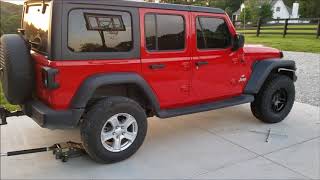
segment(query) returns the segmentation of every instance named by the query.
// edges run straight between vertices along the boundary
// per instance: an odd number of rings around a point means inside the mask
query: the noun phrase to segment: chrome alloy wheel
[[[135,118],[129,114],[125,113],[120,113],[113,116],[107,120],[102,129],[101,134],[101,141],[104,147],[108,150],[112,152],[119,152],[124,150],[128,148],[134,141],[137,135],[138,131],[138,126],[137,122]]]

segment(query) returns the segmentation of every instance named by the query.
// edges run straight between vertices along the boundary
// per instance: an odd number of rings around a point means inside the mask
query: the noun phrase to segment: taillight
[[[58,70],[53,68],[47,67],[43,67],[42,70],[42,82],[44,86],[45,87],[49,89],[55,89],[59,87],[59,84],[57,83],[55,78],[58,72]]]

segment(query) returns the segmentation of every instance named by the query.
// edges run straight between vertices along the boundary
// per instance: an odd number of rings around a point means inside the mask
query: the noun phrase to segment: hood
[[[265,45],[253,45],[247,44],[249,45],[245,45],[243,49],[244,50],[244,54],[245,58],[249,59],[253,61],[261,60],[266,59],[278,58],[282,58],[283,56],[283,55],[282,51],[279,50],[274,48],[263,46]]]

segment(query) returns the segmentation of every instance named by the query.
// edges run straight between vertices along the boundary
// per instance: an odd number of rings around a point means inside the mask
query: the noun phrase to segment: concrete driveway
[[[191,178],[198,179],[308,179],[320,179],[320,116],[319,107],[299,103],[295,103],[294,109],[287,119],[282,123],[270,125],[261,123],[252,116],[248,104],[235,107],[163,120],[155,118],[149,119],[149,131],[145,142],[139,151],[134,156],[127,160],[116,164],[104,165],[98,164],[92,161],[86,156],[73,159],[66,163],[55,160],[52,154],[48,152],[12,157],[1,157],[1,179],[7,179],[11,178],[18,179],[58,179],[86,179],[90,178],[111,179],[148,179],[152,178],[163,179]],[[8,119],[9,125],[1,127],[1,152],[45,146],[69,140],[79,141],[79,130],[63,131],[59,130],[53,131],[42,129],[31,120],[25,117]],[[275,133],[288,136],[271,136],[270,143],[265,143],[266,135],[256,132],[267,132],[270,128]]]

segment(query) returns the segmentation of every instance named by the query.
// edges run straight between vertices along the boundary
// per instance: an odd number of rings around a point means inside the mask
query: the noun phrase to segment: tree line
[[[0,1],[0,36],[3,34],[16,33],[18,28],[20,27],[22,11],[22,6],[2,1]]]
[[[247,20],[251,20],[253,23],[259,17],[270,18],[272,15],[270,4],[270,0],[161,0],[161,2],[167,3],[182,4],[195,5],[202,6],[215,7],[223,9],[231,16],[233,12],[237,11],[242,3],[245,2],[246,6],[246,16],[242,15],[241,18],[246,17]],[[20,27],[21,16],[22,10],[22,6],[0,1],[1,14],[0,19],[0,35],[10,33],[16,33],[16,29]],[[316,18],[320,17],[320,0],[287,0],[283,0],[287,6],[292,7],[292,4],[296,1],[300,2],[300,8],[299,12],[302,18]],[[257,3],[263,4],[258,6]]]
[[[195,5],[213,7],[215,7],[223,9],[231,16],[233,12],[237,11],[240,7],[240,6],[243,2],[248,5],[253,14],[258,13],[259,15],[257,8],[261,7],[260,13],[268,15],[268,8],[270,9],[271,8],[270,4],[271,0],[161,0],[161,2],[168,3],[180,4]],[[292,8],[292,4],[297,1],[300,5],[299,13],[302,18],[315,18],[320,17],[320,0],[283,0],[284,2],[288,7]],[[260,5],[256,6],[257,3],[261,4]]]

